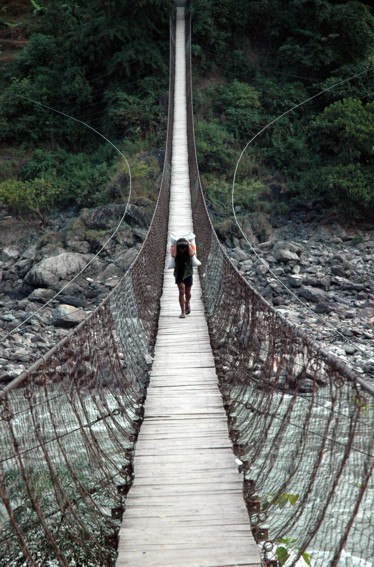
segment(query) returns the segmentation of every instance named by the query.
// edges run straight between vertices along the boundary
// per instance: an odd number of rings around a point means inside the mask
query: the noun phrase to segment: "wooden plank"
[[[126,501],[126,508],[120,532],[117,567],[207,567],[260,566],[259,552],[252,536],[242,493],[242,477],[238,471],[227,430],[226,418],[218,385],[201,295],[198,273],[194,274],[194,284],[192,288],[191,314],[184,319],[179,319],[178,291],[171,271],[167,269],[167,260],[164,277],[164,284],[154,361],[145,406],[145,417],[136,445],[134,466],[135,480]],[[169,231],[179,235],[193,230],[189,189],[186,124],[184,37],[184,9],[178,9],[177,18],[175,101],[175,115],[173,141],[172,183],[169,216]]]

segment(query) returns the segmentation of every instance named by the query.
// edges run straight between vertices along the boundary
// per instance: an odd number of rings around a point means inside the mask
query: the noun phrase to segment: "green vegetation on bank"
[[[229,215],[231,204],[231,187],[236,164],[242,150],[251,139],[256,136],[239,164],[235,188],[235,204],[246,211],[284,210],[285,206],[300,206],[304,204],[348,218],[372,218],[374,210],[374,106],[372,89],[374,60],[374,15],[368,3],[355,1],[300,0],[266,0],[258,1],[236,0],[193,0],[194,105],[197,116],[197,148],[202,177],[210,204],[216,212]],[[354,75],[358,76],[316,97],[319,92]],[[257,136],[258,132],[284,113],[288,113]],[[311,97],[315,98],[291,112],[286,111]]]
[[[6,0],[0,14],[0,37],[12,37],[6,22],[15,21],[25,46],[15,56],[1,62],[0,95],[0,199],[15,212],[42,217],[49,212],[69,206],[95,206],[122,195],[112,191],[113,183],[126,168],[124,161],[115,150],[91,129],[96,130],[114,142],[132,163],[135,173],[135,194],[144,191],[136,181],[139,177],[155,199],[157,194],[160,165],[155,158],[164,149],[165,125],[165,100],[168,94],[169,62],[169,19],[172,2],[163,0],[128,1],[90,0],[86,2],[72,0],[62,3],[57,0],[40,0],[36,2]],[[33,100],[47,105],[88,124],[92,129],[37,104]],[[124,185],[121,192],[126,196],[128,179],[123,175]],[[20,12],[18,4],[24,7]]]
[[[374,16],[368,2],[336,0],[196,0],[192,2],[193,40],[194,100],[198,154],[204,188],[213,211],[230,215],[232,180],[237,160],[248,141],[255,137],[241,159],[236,178],[235,203],[244,212],[267,212],[305,204],[351,218],[370,218],[374,212],[373,161],[374,129],[374,104],[372,95],[374,56]],[[93,206],[125,196],[128,182],[123,162],[115,151],[89,128],[35,104],[31,99],[46,104],[89,124],[118,145],[130,159],[135,173],[135,194],[155,197],[160,169],[158,158],[164,147],[168,81],[169,34],[168,23],[174,4],[171,0],[57,0],[19,1],[4,0],[0,13],[0,37],[21,46],[13,57],[0,56],[0,197],[14,212],[42,217],[48,212],[66,207]],[[315,97],[317,93],[355,75],[359,76]],[[257,136],[258,132],[283,113],[287,114]],[[312,97],[310,101],[291,112],[286,111]]]

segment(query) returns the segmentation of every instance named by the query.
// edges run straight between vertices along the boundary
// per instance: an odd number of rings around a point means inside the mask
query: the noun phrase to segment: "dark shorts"
[[[183,283],[186,287],[192,287],[193,283],[193,275],[189,276],[183,280],[178,280],[176,277],[175,282],[177,284]]]

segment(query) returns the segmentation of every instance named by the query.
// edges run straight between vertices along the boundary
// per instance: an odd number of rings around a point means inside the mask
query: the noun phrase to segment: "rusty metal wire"
[[[159,196],[151,225],[141,250],[127,273],[106,300],[78,327],[37,363],[0,393],[0,566],[35,565],[62,565],[107,566],[115,563],[118,530],[124,509],[124,500],[132,481],[132,466],[133,448],[143,414],[143,405],[156,335],[166,247],[170,183],[173,118],[174,50],[174,28],[171,24],[171,49],[169,109],[165,161]]]
[[[295,565],[303,554],[307,561],[310,555],[313,567],[351,566],[368,567],[373,565],[374,549],[374,521],[371,514],[374,504],[374,444],[374,388],[336,358],[313,343],[306,334],[287,322],[249,285],[229,261],[218,241],[208,214],[201,187],[195,145],[193,121],[190,24],[187,22],[187,114],[190,174],[194,227],[198,244],[203,295],[221,389],[228,416],[230,433],[244,473],[244,493],[254,535],[260,546],[265,564],[281,558],[285,566]]]

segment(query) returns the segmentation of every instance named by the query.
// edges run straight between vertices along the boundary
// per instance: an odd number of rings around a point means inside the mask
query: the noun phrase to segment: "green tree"
[[[328,106],[311,124],[312,129],[311,134],[312,142],[315,149],[319,152],[342,163],[362,161],[364,163],[369,163],[374,157],[373,145],[374,135],[374,102],[363,104],[361,100],[350,98],[335,102]]]
[[[243,140],[247,139],[257,131],[260,121],[260,115],[261,105],[258,92],[249,84],[235,80],[226,85],[220,85],[214,89],[212,99],[213,107],[230,132],[235,135],[236,139]]]
[[[225,127],[218,123],[203,121],[199,121],[196,126],[196,145],[200,168],[202,172],[217,171],[226,174],[233,170],[234,161],[233,160],[234,155],[232,149],[232,137]]]

